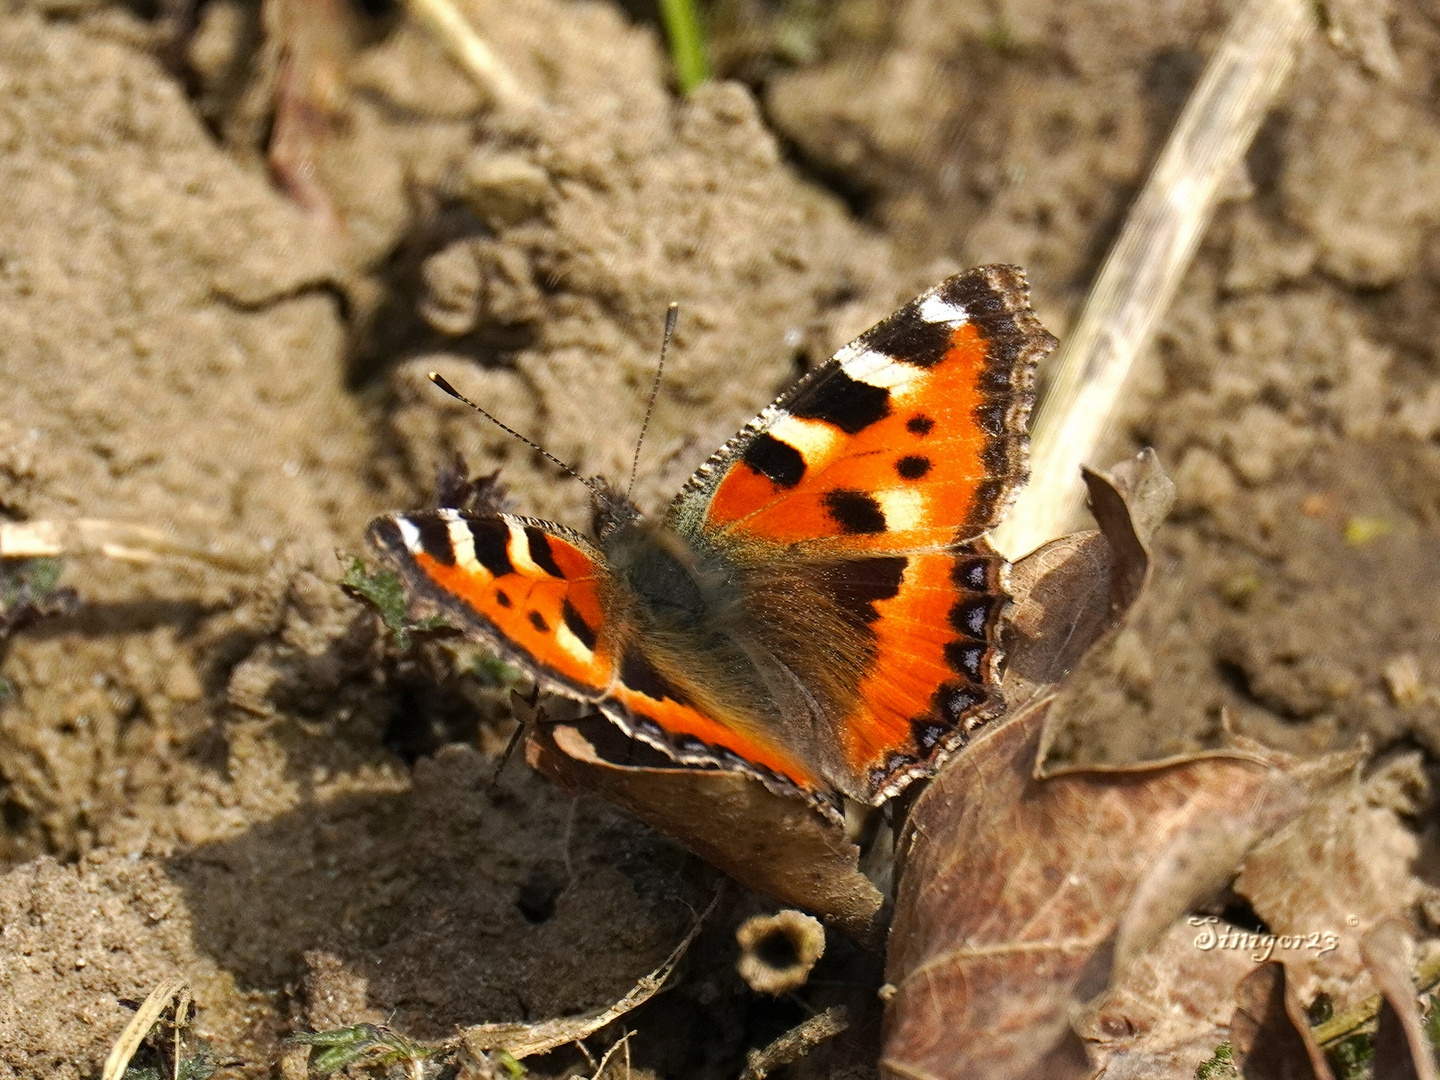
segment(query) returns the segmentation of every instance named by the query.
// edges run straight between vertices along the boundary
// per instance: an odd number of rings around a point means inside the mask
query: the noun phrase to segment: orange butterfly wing
[[[1025,428],[1032,402],[1035,362],[1055,343],[1029,309],[1023,273],[1012,267],[984,267],[946,280],[867,332],[758,416],[689,482],[670,512],[671,520],[739,544],[747,540],[831,551],[837,539],[846,552],[935,549],[978,536],[997,523],[1026,474]]]
[[[766,740],[761,732],[742,733],[695,704],[679,680],[668,678],[653,664],[644,645],[615,614],[616,586],[602,554],[586,539],[554,523],[506,514],[474,514],[444,509],[383,517],[370,525],[370,543],[400,572],[413,612],[449,615],[469,636],[484,639],[501,655],[524,666],[546,689],[596,704],[630,734],[654,744],[682,763],[713,764],[719,749],[798,788],[814,790],[822,784],[816,771],[777,740]]]
[[[894,794],[999,710],[999,623],[1006,602],[1006,564],[980,537],[998,522],[1027,473],[1026,433],[1036,363],[1055,343],[1031,312],[1023,272],[1013,267],[991,265],[946,280],[870,330],[757,417],[687,484],[668,517],[677,530],[694,529],[744,570],[761,572],[767,586],[751,591],[751,609],[759,624],[785,619],[776,606],[791,603],[782,578],[764,575],[767,565],[790,564],[795,574],[843,582],[832,597],[851,629],[826,641],[806,641],[793,634],[774,635],[781,661],[802,680],[819,685],[834,668],[855,673],[830,719],[829,745],[817,747],[829,782],[852,796],[876,803]]]

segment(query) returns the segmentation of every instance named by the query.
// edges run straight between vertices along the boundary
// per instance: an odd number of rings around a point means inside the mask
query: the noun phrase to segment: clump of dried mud
[[[430,645],[402,657],[337,582],[373,513],[423,503],[457,450],[478,470],[500,466],[526,511],[584,525],[585,491],[427,384],[429,368],[587,474],[627,475],[668,301],[683,307],[636,494],[650,508],[796,374],[948,269],[994,259],[1026,265],[1042,320],[1062,333],[1230,9],[1220,4],[846,4],[814,31],[813,56],[799,67],[736,63],[754,85],[720,82],[678,99],[654,30],[607,5],[469,0],[474,23],[544,109],[494,109],[423,33],[394,15],[357,19],[333,55],[347,89],[302,143],[306,168],[271,176],[262,152],[279,85],[250,7],[210,0],[179,66],[167,24],[99,3],[29,3],[0,14],[0,513],[7,519],[110,519],[159,526],[180,539],[250,554],[251,573],[190,561],[67,560],[64,579],[84,604],[4,643],[0,743],[0,1076],[91,1076],[129,1014],[118,1003],[179,972],[195,984],[202,1033],[245,1075],[268,1075],[287,1032],[378,1019],[425,1038],[461,1023],[563,1014],[612,1001],[667,954],[705,894],[697,868],[639,824],[591,798],[574,803],[513,764],[491,785],[506,716],[496,682],[466,676],[472,657]],[[1440,533],[1440,303],[1440,131],[1429,95],[1440,67],[1440,28],[1423,4],[1398,3],[1388,20],[1312,41],[1211,230],[1139,379],[1124,439],[1156,446],[1179,484],[1180,511],[1156,539],[1156,579],[1127,631],[1079,679],[1059,749],[1078,759],[1124,761],[1211,744],[1225,709],[1242,731],[1291,749],[1408,741],[1440,752]],[[738,985],[721,935],[694,961],[702,976],[655,1005],[669,1025],[647,1051],[662,1074],[733,1075],[749,1043],[784,1019]]]

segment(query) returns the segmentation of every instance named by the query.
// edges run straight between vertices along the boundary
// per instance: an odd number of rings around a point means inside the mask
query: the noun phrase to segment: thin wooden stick
[[[1080,511],[1083,492],[1079,469],[1093,460],[1109,437],[1119,397],[1136,356],[1149,342],[1156,323],[1163,316],[1211,218],[1222,182],[1237,169],[1290,69],[1297,47],[1314,25],[1314,10],[1306,0],[1246,0],[1231,22],[1182,113],[1093,286],[1076,323],[1056,354],[1056,376],[1034,420],[1032,478],[1007,519],[992,536],[992,543],[1013,559],[1064,533]]]
[[[167,559],[182,558],[241,573],[254,573],[263,569],[268,557],[261,551],[219,550],[180,540],[158,529],[131,523],[97,519],[52,519],[17,522],[0,522],[0,558],[27,558],[84,555],[99,555],[121,561],[150,564]]]
[[[502,108],[531,109],[536,103],[505,64],[500,61],[452,0],[405,0],[407,11],[432,33],[460,67]]]
[[[120,1035],[107,1058],[102,1070],[102,1080],[121,1080],[131,1060],[146,1036],[173,999],[179,996],[188,1004],[189,998],[189,985],[183,978],[175,978],[162,983],[152,990]]]

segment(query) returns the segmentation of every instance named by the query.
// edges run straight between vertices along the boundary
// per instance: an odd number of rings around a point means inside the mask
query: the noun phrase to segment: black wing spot
[[[910,305],[892,317],[894,327],[883,324],[883,351],[897,360],[916,367],[929,368],[942,361],[951,348],[953,329],[947,325],[927,322],[920,317],[918,305]]]
[[[562,617],[565,625],[587,650],[593,653],[597,640],[597,634],[595,629],[589,626],[567,597],[563,602],[562,609]]]
[[[932,464],[929,458],[917,455],[907,455],[897,461],[895,467],[899,476],[908,480],[917,480],[923,477],[930,471]]]
[[[991,615],[990,603],[987,598],[960,601],[952,606],[949,616],[949,622],[956,631],[974,640],[985,641]]]
[[[508,550],[510,530],[502,520],[483,521],[469,521],[468,526],[472,536],[476,559],[484,568],[497,578],[516,572],[509,557]]]
[[[638,653],[628,652],[622,656],[620,668],[621,681],[628,688],[655,700],[669,699],[683,705],[690,704],[689,699],[654,668],[644,656]]]
[[[528,618],[532,626],[540,633],[548,633],[550,628],[547,622],[538,612],[533,611],[528,614]]]
[[[863,624],[871,624],[880,617],[875,603],[893,598],[899,593],[908,560],[905,556],[890,556],[878,558],[855,560],[836,564],[825,571],[820,577],[820,581],[828,590],[840,608]]]
[[[965,715],[985,703],[987,697],[978,689],[973,687],[944,684],[936,691],[934,702],[936,710],[949,726],[958,725]]]
[[[565,575],[554,559],[548,536],[541,530],[533,526],[525,526],[524,532],[527,539],[530,558],[537,566],[550,576],[563,579]]]
[[[508,608],[512,607],[513,602],[509,596],[502,590],[496,589],[496,599],[498,604],[503,607]]]
[[[789,488],[798,484],[803,477],[806,467],[804,459],[800,452],[788,444],[766,433],[762,433],[749,444],[741,457],[753,469],[779,486]]]
[[[455,565],[456,559],[447,521],[433,516],[408,519],[418,532],[420,544],[424,553],[442,565],[449,566]]]
[[[890,394],[887,389],[870,385],[851,378],[841,367],[835,366],[814,384],[806,388],[789,406],[791,413],[798,418],[819,420],[832,424],[852,436],[891,414]]]
[[[907,430],[916,435],[922,437],[928,434],[935,427],[935,420],[923,414],[917,414],[908,420],[906,424]]]
[[[986,650],[983,645],[961,641],[953,641],[946,644],[944,650],[947,662],[951,669],[964,676],[971,681],[977,683],[983,682],[983,663]]]
[[[970,592],[985,592],[992,591],[999,585],[991,580],[991,561],[983,557],[957,558],[950,577],[956,584]]]
[[[872,534],[886,532],[887,524],[883,509],[874,497],[863,491],[837,489],[825,493],[822,502],[828,514],[840,527],[843,532],[849,534]]]

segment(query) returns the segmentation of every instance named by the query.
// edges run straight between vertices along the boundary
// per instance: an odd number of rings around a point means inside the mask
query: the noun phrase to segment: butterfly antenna
[[[656,401],[663,371],[665,358],[678,318],[678,302],[671,302],[667,312],[660,356],[632,461],[632,468],[626,494],[627,501],[636,481],[641,450]]]
[[[441,390],[470,407],[508,434],[527,445],[557,466],[568,475],[578,480],[593,492],[601,494],[600,489],[591,481],[580,475],[576,470],[532,440],[500,421],[486,410],[460,393],[439,374],[433,371],[427,373],[430,380]]]

